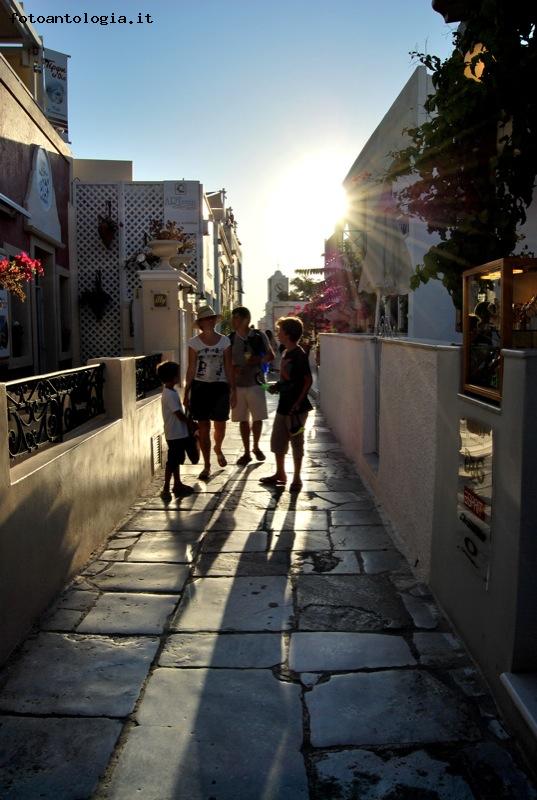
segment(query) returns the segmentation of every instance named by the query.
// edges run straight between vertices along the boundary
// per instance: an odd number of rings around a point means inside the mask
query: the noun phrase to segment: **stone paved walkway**
[[[0,796],[2,800],[107,798],[111,800],[410,800],[535,799],[537,794],[477,672],[434,604],[425,586],[418,583],[391,541],[372,502],[350,462],[345,459],[319,412],[309,424],[304,491],[297,497],[260,487],[257,480],[271,465],[255,464],[218,470],[208,484],[196,484],[196,496],[164,506],[158,495],[159,483],[130,510],[128,519],[63,595],[0,676]],[[240,452],[238,433],[231,424],[225,448],[231,464]],[[187,467],[183,475],[195,476],[200,468]]]

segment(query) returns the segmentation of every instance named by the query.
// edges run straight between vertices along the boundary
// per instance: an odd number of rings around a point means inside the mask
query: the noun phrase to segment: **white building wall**
[[[345,187],[351,199],[351,208],[355,197],[354,210],[349,215],[349,227],[361,230],[364,226],[363,206],[357,198],[365,193],[366,203],[370,208],[375,202],[377,189],[374,181],[383,176],[390,163],[390,153],[401,148],[406,142],[403,130],[415,127],[425,121],[424,102],[433,89],[430,77],[424,66],[418,66],[369,139],[355,161],[344,182]],[[452,342],[461,341],[455,329],[456,313],[450,295],[439,281],[431,281],[414,292],[409,291],[409,337],[415,337]],[[438,239],[427,232],[425,224],[416,219],[410,219],[404,242],[414,268],[422,262],[424,255]],[[367,173],[371,175],[369,181],[355,181],[355,177]]]

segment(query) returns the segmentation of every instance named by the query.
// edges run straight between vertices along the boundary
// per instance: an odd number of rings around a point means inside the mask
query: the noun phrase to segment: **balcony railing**
[[[161,386],[161,383],[156,373],[156,367],[162,360],[162,353],[158,353],[147,356],[136,357],[136,400],[144,399],[148,394]]]
[[[103,397],[104,365],[96,365],[27,378],[6,383],[8,422],[9,454],[12,460],[30,454],[44,446],[63,441],[65,434],[72,431],[105,411]]]

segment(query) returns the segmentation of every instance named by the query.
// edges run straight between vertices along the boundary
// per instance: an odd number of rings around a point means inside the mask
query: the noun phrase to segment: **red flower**
[[[22,252],[12,257],[0,259],[0,287],[5,289],[18,297],[21,301],[25,300],[26,296],[23,286],[37,275],[42,275],[44,272],[41,262],[37,259],[30,258],[26,252]]]

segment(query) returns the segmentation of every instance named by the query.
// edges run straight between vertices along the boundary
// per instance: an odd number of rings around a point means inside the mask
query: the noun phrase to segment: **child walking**
[[[164,486],[160,496],[166,502],[171,502],[170,484],[172,476],[174,480],[172,492],[177,497],[193,494],[193,488],[181,482],[180,477],[180,467],[185,461],[185,449],[189,435],[187,420],[176,387],[179,380],[179,365],[171,361],[164,361],[157,366],[157,374],[163,385],[161,402],[165,436],[168,447],[168,455],[165,467]]]
[[[290,491],[297,492],[302,488],[301,471],[304,449],[304,428],[308,413],[313,408],[307,396],[313,382],[307,356],[299,344],[303,331],[302,320],[294,317],[286,317],[278,320],[278,338],[285,348],[281,360],[279,381],[270,388],[271,393],[279,392],[279,400],[271,437],[271,449],[276,459],[276,474],[259,479],[262,484],[282,487],[286,484],[285,458],[290,442],[293,456],[294,470],[293,480],[290,486]]]

